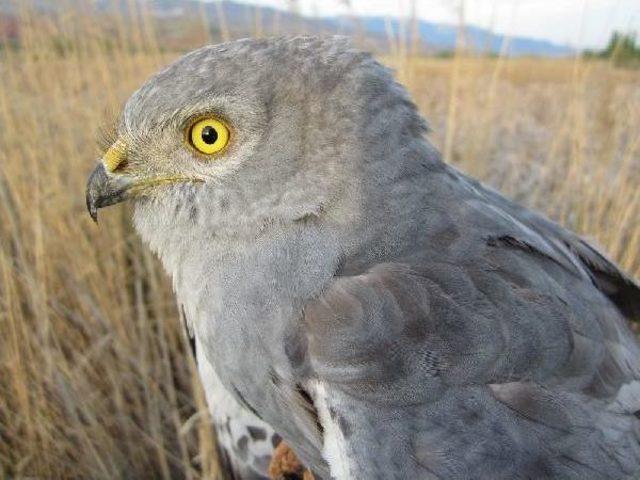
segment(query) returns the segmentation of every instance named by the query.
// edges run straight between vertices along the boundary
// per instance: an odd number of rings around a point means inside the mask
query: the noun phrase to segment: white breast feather
[[[220,446],[231,454],[237,450],[238,442],[243,436],[247,436],[250,440],[247,445],[248,456],[246,463],[253,464],[255,469],[257,467],[253,460],[272,455],[274,447],[272,441],[275,432],[270,426],[240,404],[227,390],[222,384],[213,367],[202,352],[202,347],[196,338],[196,352],[198,368],[205,394],[217,433],[217,440]],[[249,427],[264,429],[267,437],[263,440],[250,439]],[[266,470],[260,468],[262,474],[268,474]],[[234,461],[242,461],[236,457]]]
[[[351,467],[344,436],[336,421],[331,416],[329,410],[329,406],[330,399],[325,385],[321,382],[314,382],[311,386],[311,390],[314,394],[314,401],[324,432],[323,456],[329,465],[332,477],[336,480],[348,480],[356,477],[351,474]]]

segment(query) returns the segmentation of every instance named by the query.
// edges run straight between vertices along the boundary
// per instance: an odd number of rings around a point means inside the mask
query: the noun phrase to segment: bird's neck
[[[210,360],[224,382],[233,375],[253,376],[257,386],[267,377],[262,368],[270,364],[287,364],[282,339],[287,336],[285,330],[294,328],[301,315],[303,305],[311,298],[317,296],[336,271],[340,256],[338,244],[325,229],[306,220],[297,224],[268,228],[256,237],[221,237],[195,227],[188,231],[168,233],[162,239],[143,228],[138,229],[143,238],[149,242],[160,258],[165,268],[172,278],[178,301],[183,308]],[[243,359],[254,356],[260,367],[250,371],[236,371],[248,365]]]

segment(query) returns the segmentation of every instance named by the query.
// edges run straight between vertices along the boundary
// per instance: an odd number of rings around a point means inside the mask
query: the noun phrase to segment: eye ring
[[[218,118],[212,117],[206,117],[195,120],[187,130],[186,135],[189,145],[201,154],[210,156],[220,152],[228,145],[230,137],[230,131],[226,124]]]

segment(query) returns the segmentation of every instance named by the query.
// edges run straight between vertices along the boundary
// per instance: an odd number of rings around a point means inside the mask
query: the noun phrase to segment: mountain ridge
[[[187,19],[204,15],[213,33],[219,33],[221,21],[220,12],[224,15],[227,29],[235,36],[252,36],[256,30],[256,12],[258,12],[264,34],[271,35],[275,34],[282,35],[301,33],[316,34],[341,34],[355,36],[368,48],[378,51],[387,51],[391,48],[387,32],[389,26],[396,36],[403,21],[409,28],[408,19],[387,18],[380,16],[356,16],[344,15],[311,17],[267,6],[260,6],[229,0],[217,2],[202,2],[198,0],[94,0],[91,8],[98,13],[117,11],[124,16],[130,16],[132,7],[137,9],[137,15],[143,10],[151,13],[159,22],[168,23],[176,19]],[[530,56],[561,57],[575,54],[575,49],[545,40],[521,36],[508,37],[478,26],[469,25],[464,28],[466,47],[473,51],[493,55],[501,53],[511,56]],[[419,42],[417,46],[420,53],[435,54],[453,51],[457,44],[458,26],[418,19]],[[33,8],[48,13],[61,10],[60,3],[53,0],[31,0]],[[0,14],[6,16],[17,15],[15,0],[0,0]],[[67,0],[63,5],[79,8],[87,12],[86,0]]]
[[[262,24],[272,23],[276,16],[280,16],[280,28],[285,27],[283,33],[291,33],[292,27],[297,23],[303,23],[305,28],[300,30],[322,33],[338,33],[350,35],[362,34],[366,37],[374,37],[383,48],[388,46],[385,16],[349,16],[345,15],[312,17],[293,13],[271,7],[254,5],[228,0],[222,0],[221,5],[230,29],[240,26],[254,28],[253,16],[259,7]],[[558,57],[572,55],[575,49],[546,40],[520,36],[507,37],[478,26],[470,25],[465,27],[465,34],[467,46],[476,51],[494,54],[500,53],[503,47],[503,43],[507,42],[507,54],[513,56],[529,55]],[[433,22],[418,19],[418,29],[420,36],[420,47],[424,50],[435,52],[451,51],[455,49],[458,27],[450,24]],[[209,20],[218,20],[218,7],[213,3],[202,4],[195,0],[156,0],[153,4],[158,12],[163,6],[166,10],[174,10],[181,7],[188,9],[190,3],[192,9],[200,9],[203,4]],[[396,17],[388,19],[393,32],[398,32],[402,19]]]

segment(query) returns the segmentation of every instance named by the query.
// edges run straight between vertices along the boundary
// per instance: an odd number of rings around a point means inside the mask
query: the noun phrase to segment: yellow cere
[[[107,151],[104,155],[102,159],[105,169],[109,172],[114,172],[121,163],[125,160],[126,156],[126,146],[122,140],[117,140]]]
[[[191,145],[199,152],[206,155],[211,155],[221,151],[228,145],[230,134],[228,127],[220,120],[216,118],[205,118],[197,121],[190,127],[188,134],[188,139]]]

